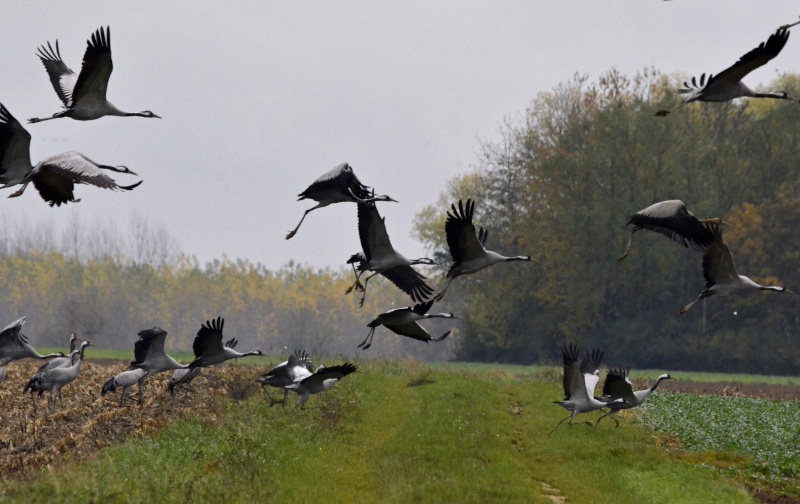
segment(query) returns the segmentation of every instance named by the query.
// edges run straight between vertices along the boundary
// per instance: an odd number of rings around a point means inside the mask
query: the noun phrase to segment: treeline
[[[416,217],[416,233],[437,257],[447,257],[443,231],[446,208],[461,197],[477,199],[476,223],[490,229],[488,247],[507,255],[531,254],[538,263],[500,265],[469,278],[457,279],[452,288],[462,301],[462,340],[456,358],[524,363],[559,359],[558,347],[567,340],[604,347],[608,364],[644,368],[691,369],[788,374],[800,373],[800,296],[758,292],[706,300],[679,319],[674,316],[677,309],[697,296],[704,287],[701,254],[680,247],[655,233],[637,232],[629,259],[617,262],[630,233],[624,226],[631,214],[660,200],[681,199],[699,217],[720,217],[729,223],[723,234],[741,273],[760,283],[777,284],[800,291],[800,104],[776,100],[747,100],[723,104],[692,104],[665,118],[653,116],[658,109],[676,105],[678,80],[646,69],[631,78],[612,70],[593,83],[580,74],[552,91],[538,95],[521,120],[503,124],[500,141],[484,143],[478,166],[472,173],[451,180],[446,194]],[[767,87],[800,96],[800,76],[782,75]]]
[[[194,258],[180,254],[177,243],[163,227],[140,218],[123,230],[101,223],[87,224],[74,220],[59,234],[49,225],[10,225],[8,219],[0,219],[6,230],[0,243],[0,284],[3,292],[0,307],[0,327],[22,316],[29,317],[23,331],[35,346],[65,347],[71,331],[103,348],[127,349],[131,351],[138,331],[158,325],[168,331],[168,351],[189,351],[201,323],[219,315],[225,317],[225,336],[240,339],[240,350],[260,349],[270,354],[285,355],[295,350],[305,350],[315,356],[341,354],[367,356],[415,357],[421,360],[445,360],[453,354],[454,341],[428,345],[397,336],[380,327],[371,348],[364,353],[355,347],[368,334],[366,324],[382,311],[409,304],[408,299],[387,281],[371,281],[365,307],[358,308],[359,295],[343,295],[354,279],[351,269],[316,269],[291,263],[275,271],[245,260],[218,260],[202,265]]]

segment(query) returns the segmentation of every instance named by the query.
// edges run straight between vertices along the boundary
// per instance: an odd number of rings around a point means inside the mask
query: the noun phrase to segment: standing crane
[[[101,27],[93,33],[88,41],[80,73],[76,75],[64,62],[60,54],[59,46],[56,40],[55,50],[49,42],[39,48],[37,55],[43,63],[56,93],[63,104],[64,110],[45,118],[30,118],[30,123],[65,117],[83,121],[96,119],[106,116],[137,116],[149,118],[161,118],[149,110],[132,113],[119,110],[105,98],[108,84],[113,67],[110,45],[110,29]]]
[[[293,384],[288,385],[286,388],[295,392],[300,396],[297,406],[302,410],[306,401],[311,394],[317,394],[328,390],[346,376],[358,370],[356,365],[349,363],[331,367],[323,367],[311,375]]]
[[[348,163],[342,163],[324,174],[317,179],[299,195],[298,200],[310,199],[317,201],[317,205],[305,211],[303,216],[297,226],[285,236],[287,240],[292,238],[297,232],[306,216],[312,211],[335,203],[346,202],[368,203],[378,201],[385,201],[398,202],[387,195],[374,196],[374,189],[370,193],[370,188],[362,184]]]
[[[38,375],[34,378],[38,382],[36,388],[41,391],[49,391],[48,404],[52,409],[56,394],[59,400],[62,400],[61,392],[63,387],[72,382],[78,377],[84,358],[84,353],[87,346],[94,346],[88,341],[83,341],[81,344],[77,362],[70,366],[51,369],[42,374]]]
[[[222,344],[224,319],[218,316],[216,319],[212,319],[201,324],[201,328],[198,332],[193,344],[193,350],[196,358],[189,364],[188,368],[206,367],[223,363],[228,360],[249,356],[260,356],[264,354],[259,350],[241,353]]]
[[[173,397],[175,388],[186,385],[195,379],[201,373],[202,367],[196,367],[192,368],[176,369],[168,384],[168,390]],[[227,348],[234,349],[238,345],[238,341],[236,338],[232,338],[223,344]]]
[[[74,184],[87,184],[106,189],[129,191],[139,186],[142,181],[126,186],[119,185],[102,171],[107,170],[135,175],[137,174],[124,166],[100,165],[77,151],[70,151],[47,158],[32,166],[30,158],[30,147],[31,135],[10,113],[0,102],[0,182],[4,188],[22,184],[22,188],[8,196],[17,197],[23,194],[29,183],[33,183],[42,198],[52,206],[81,201],[73,195]]]
[[[422,319],[435,318],[457,318],[451,313],[441,313],[431,314],[427,313],[433,305],[433,299],[410,307],[406,307],[390,310],[381,314],[368,324],[369,332],[365,340],[357,346],[363,350],[368,349],[371,345],[375,330],[378,326],[382,325],[396,334],[429,343],[431,341],[438,342],[443,341],[452,331],[448,331],[438,338],[434,338],[417,322]]]
[[[54,357],[39,367],[36,373],[29,381],[23,389],[23,393],[30,390],[32,402],[34,399],[34,395],[37,391],[40,397],[44,391],[38,388],[39,382],[36,378],[51,369],[72,366],[74,357],[79,354],[81,339],[77,338],[76,334],[72,333],[70,337],[70,352],[69,356],[59,357]]]
[[[28,344],[27,338],[21,331],[23,325],[27,317],[22,317],[4,328],[0,333],[0,367],[3,367],[12,361],[27,358],[33,358],[43,360],[58,357],[64,357],[64,352],[57,352],[44,355],[40,354]]]
[[[561,420],[551,432],[555,431],[564,421],[569,420],[568,425],[573,425],[572,420],[579,414],[601,409],[612,404],[622,403],[623,399],[615,399],[610,402],[600,401],[594,397],[594,391],[599,379],[599,370],[604,352],[597,348],[590,351],[580,360],[579,346],[574,342],[568,345],[563,345],[561,349],[564,369],[563,380],[563,387],[565,395],[565,399],[561,401],[553,401],[570,411],[570,415]],[[591,426],[591,422],[581,422]]]
[[[720,296],[726,296],[736,292],[748,290],[755,290],[794,293],[784,287],[776,286],[763,286],[753,281],[749,278],[738,274],[731,253],[723,241],[721,227],[716,225],[708,225],[709,230],[713,233],[714,241],[706,250],[703,257],[703,274],[706,281],[705,288],[695,300],[679,309],[676,316],[684,315],[698,301],[715,295]]]
[[[358,203],[358,227],[363,253],[354,254],[346,263],[353,265],[356,278],[355,283],[347,289],[346,294],[354,289],[363,291],[363,295],[360,301],[360,307],[364,305],[367,283],[371,278],[378,274],[383,275],[415,301],[420,303],[429,297],[434,292],[425,282],[425,277],[410,267],[417,264],[434,265],[433,261],[428,258],[409,260],[393,248],[385,226],[385,220],[380,215],[374,203]],[[359,277],[366,271],[373,271],[372,275],[368,276],[362,285]]]
[[[256,380],[262,387],[269,386],[283,389],[284,393],[283,403],[284,409],[286,405],[286,400],[289,390],[288,386],[292,385],[310,376],[314,373],[313,363],[309,356],[303,351],[299,352],[296,351],[285,361],[279,364]],[[269,395],[271,407],[275,402]]]
[[[690,84],[684,81],[684,87],[678,90],[679,94],[686,95],[678,106],[671,110],[662,109],[656,112],[655,116],[665,116],[689,103],[696,101],[709,102],[724,102],[742,97],[779,99],[797,101],[797,99],[782,91],[763,93],[755,92],[741,81],[747,74],[764,65],[778,55],[786,44],[790,34],[788,28],[780,27],[769,39],[744,55],[733,65],[716,75],[710,75],[706,81],[705,73],[700,76],[699,83],[694,76]]]
[[[135,369],[127,370],[116,375],[104,384],[101,391],[101,395],[104,396],[109,392],[114,393],[118,388],[122,388],[122,392],[120,393],[119,404],[121,407],[124,401],[125,395],[132,386],[138,383],[147,375],[148,371],[144,369],[139,368]]]
[[[671,240],[687,248],[691,248],[695,250],[705,250],[714,240],[714,236],[704,224],[708,223],[719,225],[726,225],[721,219],[717,218],[698,219],[690,212],[681,200],[667,200],[653,204],[631,216],[626,225],[633,225],[628,243],[623,254],[617,261],[622,261],[628,256],[634,234],[640,230],[650,230],[666,236]]]
[[[610,402],[621,398],[624,402],[618,402],[608,405],[609,411],[599,418],[595,424],[595,428],[604,417],[609,416],[614,420],[616,424],[615,428],[619,427],[619,420],[614,415],[622,409],[630,409],[639,406],[644,403],[647,399],[656,389],[663,380],[669,379],[673,379],[670,374],[666,373],[660,375],[653,386],[647,389],[637,391],[633,391],[632,384],[629,378],[629,369],[616,368],[609,371],[604,384],[603,391],[603,395],[599,401]]]
[[[484,248],[488,237],[488,230],[481,227],[477,234],[473,221],[475,202],[468,199],[465,207],[460,199],[458,203],[458,208],[452,203],[452,214],[448,211],[445,226],[446,237],[453,263],[446,276],[447,280],[445,287],[434,299],[438,301],[442,299],[453,279],[461,275],[471,274],[498,263],[514,261],[532,261],[531,256],[517,256],[507,257]]]
[[[188,365],[181,364],[170,356],[166,354],[164,346],[165,340],[168,332],[156,326],[151,329],[143,330],[138,333],[139,337],[134,346],[134,358],[130,363],[130,369],[142,369],[148,372],[138,380],[138,396],[140,405],[143,400],[142,384],[146,378],[155,374],[165,371],[184,368],[188,368]]]

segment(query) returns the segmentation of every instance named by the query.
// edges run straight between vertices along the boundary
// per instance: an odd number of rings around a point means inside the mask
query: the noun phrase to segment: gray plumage
[[[764,65],[779,54],[788,40],[790,33],[787,28],[781,27],[764,42],[744,55],[733,65],[716,75],[709,75],[707,81],[705,73],[701,75],[699,81],[693,77],[690,83],[684,81],[684,87],[678,90],[679,94],[685,95],[681,104],[671,110],[662,109],[657,112],[655,116],[665,116],[687,104],[694,101],[713,102],[724,102],[742,97],[783,99],[797,101],[797,99],[782,91],[767,93],[757,93],[740,81],[752,71]]]
[[[263,386],[269,386],[283,389],[284,393],[283,403],[285,407],[287,397],[289,390],[287,387],[296,383],[313,374],[314,370],[312,361],[306,353],[301,351],[293,353],[286,361],[282,362],[255,380]]]
[[[569,420],[568,425],[573,425],[573,419],[579,414],[601,409],[611,404],[597,400],[594,396],[594,390],[599,380],[600,366],[604,352],[597,348],[586,353],[584,357],[580,360],[580,351],[578,345],[574,343],[562,345],[561,351],[563,360],[563,386],[565,397],[563,401],[553,401],[572,413],[560,421],[551,432],[555,431],[564,421]],[[615,404],[622,402],[622,398],[611,401]],[[591,426],[591,422],[581,422]]]
[[[647,399],[656,389],[663,380],[673,378],[668,374],[664,374],[660,375],[653,386],[647,389],[637,391],[633,391],[631,382],[629,378],[629,369],[624,369],[619,368],[610,370],[606,378],[603,389],[603,396],[599,398],[600,401],[608,403],[609,411],[602,416],[595,422],[595,428],[604,417],[609,416],[617,423],[615,428],[619,428],[619,420],[612,416],[623,409],[630,409],[639,406],[644,403]],[[623,402],[613,402],[621,398]]]
[[[617,260],[622,261],[628,256],[634,234],[641,230],[649,230],[663,235],[684,247],[699,251],[704,251],[714,242],[714,235],[705,224],[710,223],[721,225],[725,224],[720,218],[699,219],[692,214],[681,200],[667,200],[653,204],[631,216],[627,224],[633,226],[625,251]]]
[[[148,372],[139,380],[138,394],[140,405],[143,400],[142,386],[145,379],[150,376],[165,371],[184,368],[188,368],[188,365],[181,364],[170,356],[166,354],[164,346],[166,337],[168,333],[156,325],[153,329],[142,330],[138,333],[139,337],[134,346],[134,358],[130,363],[130,369],[142,369]]]
[[[149,118],[160,118],[149,110],[133,113],[121,111],[105,99],[109,80],[113,67],[110,45],[110,28],[101,28],[93,33],[88,41],[80,73],[76,75],[63,61],[57,40],[54,48],[50,43],[40,46],[37,54],[44,66],[56,93],[63,104],[64,110],[45,118],[30,118],[29,122],[34,123],[57,118],[67,117],[77,120],[93,120],[105,116],[137,116]]]
[[[346,163],[342,163],[324,174],[317,179],[299,195],[298,200],[311,199],[317,201],[317,205],[305,211],[303,216],[297,226],[285,236],[287,240],[294,237],[306,216],[312,211],[332,204],[344,202],[354,202],[363,203],[379,201],[397,201],[385,195],[375,196],[373,190],[361,183],[350,165]]]
[[[364,291],[359,305],[363,306],[366,294],[366,289],[369,279],[379,274],[385,277],[401,290],[410,296],[415,302],[421,302],[430,297],[433,291],[425,282],[425,277],[411,267],[418,264],[433,265],[433,261],[428,258],[410,260],[395,250],[392,245],[387,232],[384,219],[380,215],[374,203],[362,204],[358,203],[358,223],[359,235],[363,253],[355,254],[346,262],[352,265],[356,276],[355,283],[345,292],[350,293],[353,289]],[[361,285],[360,276],[367,271],[374,271]]]
[[[68,356],[60,357],[54,357],[39,367],[36,373],[29,381],[23,389],[23,393],[30,391],[33,400],[33,394],[37,393],[40,397],[44,390],[40,388],[40,382],[38,377],[51,369],[66,367],[71,366],[74,362],[74,358],[79,354],[80,350],[81,339],[77,338],[76,334],[72,333],[70,337],[70,352]]]
[[[133,385],[137,384],[147,375],[147,371],[140,368],[124,371],[123,371],[107,381],[102,387],[101,394],[103,396],[110,392],[115,393],[117,389],[122,388],[119,399],[119,404],[122,405],[126,394]]]
[[[488,230],[481,227],[477,233],[473,220],[475,208],[475,202],[468,199],[465,206],[460,199],[457,208],[455,204],[451,205],[452,213],[448,210],[445,225],[445,232],[448,246],[453,262],[446,276],[447,282],[444,288],[434,299],[441,300],[453,279],[460,276],[474,273],[483,269],[502,262],[521,261],[532,261],[531,256],[504,256],[484,248],[488,238]]]
[[[202,367],[195,367],[193,368],[177,369],[173,374],[168,384],[168,390],[173,397],[175,392],[175,388],[186,385],[195,379],[201,373]],[[238,344],[238,339],[232,338],[223,344],[227,348],[234,349]]]
[[[103,171],[107,170],[135,175],[137,174],[124,166],[102,165],[75,151],[70,151],[47,158],[32,166],[30,156],[30,135],[0,102],[0,182],[4,188],[22,184],[21,188],[8,197],[17,197],[23,194],[29,183],[33,183],[42,198],[51,206],[81,201],[74,197],[74,184],[87,184],[106,189],[127,191],[139,186],[142,181],[126,186],[119,185]]]
[[[703,274],[706,281],[705,288],[695,300],[679,309],[676,316],[684,315],[697,301],[713,296],[726,296],[738,292],[749,290],[757,290],[790,293],[794,293],[784,287],[774,286],[762,286],[744,275],[739,275],[728,247],[723,242],[721,226],[708,224],[707,227],[714,236],[714,240],[704,253],[703,260]]]
[[[64,357],[63,352],[57,352],[45,355],[40,354],[28,344],[27,337],[20,331],[27,317],[22,317],[4,328],[0,333],[0,367],[5,366],[12,361],[27,358],[44,359],[48,359],[56,357]]]
[[[63,398],[61,394],[63,387],[74,381],[78,377],[84,358],[85,348],[92,345],[89,341],[84,341],[81,345],[77,361],[70,366],[51,369],[37,376],[39,390],[41,390],[49,392],[48,403],[52,406],[52,404],[57,394],[59,401]]]
[[[354,364],[346,363],[345,364],[331,367],[327,367],[319,369],[314,373],[296,383],[286,386],[287,389],[292,390],[298,394],[300,398],[297,406],[304,410],[304,405],[310,394],[317,394],[328,390],[346,376],[352,373],[356,372],[357,368]]]
[[[370,330],[364,341],[357,346],[363,350],[368,349],[371,345],[376,328],[382,325],[396,334],[428,343],[431,341],[438,342],[442,341],[450,334],[449,330],[441,336],[435,339],[419,324],[419,320],[431,318],[455,318],[452,313],[427,314],[433,303],[433,299],[410,307],[406,307],[390,310],[381,314],[368,324]]]
[[[260,356],[264,354],[259,350],[242,353],[238,352],[232,348],[224,346],[222,342],[223,334],[224,318],[218,317],[202,324],[193,343],[193,350],[196,358],[189,364],[189,368],[204,367],[220,364],[228,360],[249,356]]]

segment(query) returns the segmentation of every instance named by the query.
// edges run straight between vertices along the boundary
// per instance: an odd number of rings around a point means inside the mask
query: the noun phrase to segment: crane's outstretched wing
[[[388,255],[394,252],[386,229],[384,220],[380,215],[375,204],[373,203],[364,204],[358,203],[358,227],[360,240],[364,254],[369,261],[373,256]]]
[[[726,284],[724,283],[734,284],[738,279],[738,274],[731,254],[728,248],[723,241],[721,227],[716,225],[707,225],[708,229],[714,234],[715,240],[703,255],[703,272],[706,283],[706,288],[709,288],[715,284],[719,283]]]
[[[610,370],[606,378],[603,388],[603,397],[610,400],[621,398],[626,402],[632,404],[636,401],[633,392],[632,385],[628,376],[628,370],[619,368],[615,368]]]
[[[18,182],[32,169],[30,157],[30,145],[31,137],[29,133],[10,113],[2,103],[0,103],[0,183]]]
[[[419,303],[412,307],[401,308],[397,310],[410,309],[414,313],[418,315],[425,315],[429,311],[433,304],[435,300],[431,300]]]
[[[421,302],[428,298],[433,294],[434,290],[429,286],[425,282],[426,277],[419,273],[410,266],[397,266],[380,273],[401,290],[407,294],[416,302]]]
[[[580,372],[582,373],[585,386],[585,393],[587,394],[587,398],[592,398],[594,395],[594,391],[599,379],[599,372],[602,359],[605,352],[597,348],[595,348],[588,352],[581,362],[580,367]]]
[[[762,42],[759,46],[745,54],[733,65],[725,70],[714,76],[709,78],[707,86],[711,86],[716,81],[728,82],[732,84],[737,83],[748,74],[754,70],[764,65],[778,55],[786,44],[788,40],[790,33],[788,29],[779,28],[775,33],[771,35],[766,42]]]
[[[659,233],[682,246],[696,250],[705,250],[714,240],[714,236],[687,208],[681,200],[669,200],[656,203],[638,212],[631,217],[628,224],[632,224],[637,228],[645,229]]]
[[[350,190],[358,198],[365,199],[370,197],[370,192],[368,187],[362,184],[355,174],[351,166],[347,163],[342,163],[324,174],[314,181],[306,190],[299,194],[298,200],[309,198],[313,198],[314,194],[324,191],[335,191],[348,196]]]
[[[108,82],[113,69],[110,45],[110,28],[106,26],[105,30],[101,27],[92,34],[90,39],[87,43],[87,48],[84,54],[82,66],[72,93],[71,107],[84,99],[94,102],[105,102]]]
[[[223,336],[224,319],[219,316],[215,319],[209,320],[202,324],[193,343],[193,349],[196,360],[200,358],[204,355],[215,354],[222,354],[224,350],[222,342]]]
[[[461,263],[468,260],[478,258],[484,255],[484,249],[476,233],[475,227],[472,221],[474,213],[475,202],[468,198],[465,208],[460,199],[456,208],[455,203],[451,205],[452,213],[448,211],[445,226],[445,231],[448,245],[452,258],[455,263]],[[481,238],[485,241],[488,232],[484,232]]]
[[[0,333],[0,347],[7,347],[12,345],[17,346],[21,346],[28,341],[25,336],[21,333],[21,329],[27,317],[23,317],[7,325]]]
[[[137,367],[154,356],[159,355],[165,355],[164,344],[167,332],[160,328],[156,327],[152,329],[143,330],[138,333],[139,339],[135,342],[134,349],[134,359],[130,363],[131,367]]]
[[[565,399],[569,399],[574,396],[580,396],[582,390],[585,395],[585,386],[583,377],[580,371],[579,354],[579,348],[576,343],[572,342],[562,346],[561,350],[563,361],[563,378],[562,382],[565,396]]]
[[[38,163],[31,174],[34,185],[42,198],[50,204],[59,206],[63,203],[79,201],[74,199],[74,184],[85,184],[112,190],[131,190],[140,185],[142,181],[130,185],[124,186],[117,184],[115,180],[106,175],[99,165],[79,152],[69,151],[46,159]]]
[[[60,54],[58,40],[55,41],[55,50],[52,45],[47,41],[47,46],[43,45],[39,47],[37,55],[39,57],[45,68],[55,91],[65,107],[71,107],[73,90],[78,77],[64,62]]]
[[[357,371],[357,366],[350,363],[323,368],[308,377],[303,379],[300,383],[302,387],[312,390],[326,389],[328,388],[346,376]]]

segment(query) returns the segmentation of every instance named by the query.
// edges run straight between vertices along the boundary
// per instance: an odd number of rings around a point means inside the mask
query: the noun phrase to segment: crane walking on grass
[[[93,120],[105,116],[137,116],[149,118],[160,118],[149,110],[132,113],[119,110],[105,98],[109,79],[113,69],[110,45],[110,29],[101,27],[93,33],[88,41],[80,73],[76,75],[64,62],[61,56],[57,40],[54,47],[48,42],[46,47],[42,44],[37,54],[44,66],[56,93],[63,104],[64,110],[45,118],[31,118],[29,122],[34,123],[57,118],[68,117],[78,120]]]
[[[698,301],[715,295],[720,296],[726,296],[737,292],[749,290],[757,290],[789,293],[793,293],[784,287],[776,286],[763,286],[753,281],[749,278],[738,274],[730,251],[723,241],[721,226],[709,224],[708,229],[714,235],[714,240],[704,253],[703,260],[703,274],[706,281],[705,288],[695,300],[679,309],[676,316],[684,315]]]
[[[714,240],[714,235],[705,224],[710,223],[720,225],[726,225],[721,219],[717,218],[698,219],[690,212],[681,200],[668,200],[653,204],[631,216],[627,224],[633,226],[629,240],[623,255],[619,257],[618,261],[622,261],[628,256],[634,234],[641,230],[650,230],[666,236],[671,240],[687,248],[691,248],[695,250],[705,250]]]
[[[346,163],[342,163],[321,176],[299,195],[298,200],[309,199],[317,201],[317,205],[305,211],[303,216],[297,226],[285,236],[287,240],[292,238],[297,232],[306,216],[312,211],[336,203],[347,202],[368,203],[378,201],[385,201],[398,202],[386,195],[374,196],[374,189],[370,193],[370,188],[361,183],[350,165]]]
[[[790,34],[788,27],[781,27],[764,42],[741,57],[735,64],[716,75],[710,75],[706,81],[705,73],[700,77],[699,82],[693,77],[690,83],[684,81],[684,87],[678,90],[679,94],[686,95],[678,106],[671,110],[662,109],[657,112],[655,116],[665,116],[693,101],[716,102],[724,102],[742,97],[779,99],[797,101],[795,97],[790,96],[784,91],[764,93],[755,92],[741,81],[747,75],[754,70],[764,65],[778,55],[786,44]]]
[[[406,307],[390,310],[381,314],[368,324],[369,332],[365,340],[356,347],[367,350],[371,345],[376,328],[382,325],[396,334],[428,343],[431,341],[438,342],[442,341],[449,335],[451,331],[446,332],[438,338],[433,338],[417,321],[430,318],[457,318],[451,313],[445,313],[427,314],[428,310],[432,307],[433,299],[410,307]]]
[[[447,242],[453,262],[446,276],[447,282],[444,288],[434,299],[438,301],[442,299],[453,279],[459,276],[474,273],[483,269],[502,262],[519,261],[532,261],[531,256],[518,256],[506,257],[484,248],[488,237],[488,230],[481,227],[477,234],[473,221],[475,202],[468,199],[465,207],[460,199],[457,206],[451,205],[452,213],[448,212],[445,227]]]
[[[614,415],[623,409],[630,409],[639,406],[645,402],[648,398],[656,389],[663,380],[673,379],[670,374],[666,373],[660,375],[653,386],[643,390],[633,391],[632,384],[629,378],[629,369],[624,369],[619,368],[610,370],[606,378],[603,389],[603,395],[600,400],[608,403],[609,411],[599,418],[595,424],[595,429],[603,418],[610,416],[616,423],[615,429],[619,427],[619,421]],[[621,398],[624,402],[611,402]]]

